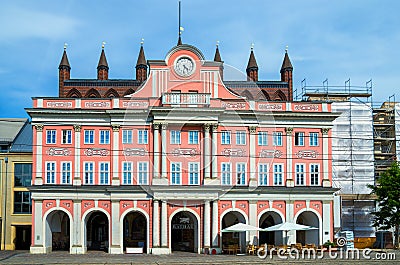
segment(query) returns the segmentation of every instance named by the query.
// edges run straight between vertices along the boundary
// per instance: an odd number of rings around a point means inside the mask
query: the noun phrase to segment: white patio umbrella
[[[295,223],[288,222],[284,222],[261,230],[262,231],[269,231],[267,232],[274,231],[285,231],[286,235],[286,239],[287,237],[287,233],[288,231],[299,230],[306,230],[319,229],[314,227],[299,224]],[[287,242],[286,243],[287,245]]]
[[[235,224],[220,231],[223,232],[238,232],[255,231],[260,231],[263,229],[254,226],[242,223],[239,223]]]

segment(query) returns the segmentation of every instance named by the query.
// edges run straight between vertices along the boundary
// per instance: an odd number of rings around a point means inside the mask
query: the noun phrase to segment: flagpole
[[[178,4],[179,8],[178,13],[179,22],[177,23],[179,24],[178,27],[178,33],[180,36],[181,32],[181,1],[179,1]]]

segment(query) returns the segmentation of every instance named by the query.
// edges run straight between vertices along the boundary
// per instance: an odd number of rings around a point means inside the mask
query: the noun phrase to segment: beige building
[[[30,193],[27,188],[31,185],[32,169],[32,128],[27,119],[0,119],[0,172],[1,198],[0,202],[1,224],[1,250],[29,249],[31,242],[31,204]]]

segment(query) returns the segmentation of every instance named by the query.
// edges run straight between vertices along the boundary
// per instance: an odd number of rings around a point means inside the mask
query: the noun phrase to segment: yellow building
[[[27,119],[0,119],[0,172],[1,198],[0,202],[1,224],[1,250],[29,249],[31,242],[31,221],[32,217],[30,193],[27,188],[31,185],[32,171],[32,128]]]

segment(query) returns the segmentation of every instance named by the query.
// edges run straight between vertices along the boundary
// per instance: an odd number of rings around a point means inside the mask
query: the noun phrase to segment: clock
[[[174,67],[175,72],[179,75],[183,77],[187,77],[193,74],[193,73],[195,69],[195,64],[193,60],[191,58],[187,57],[181,57],[176,60]]]

